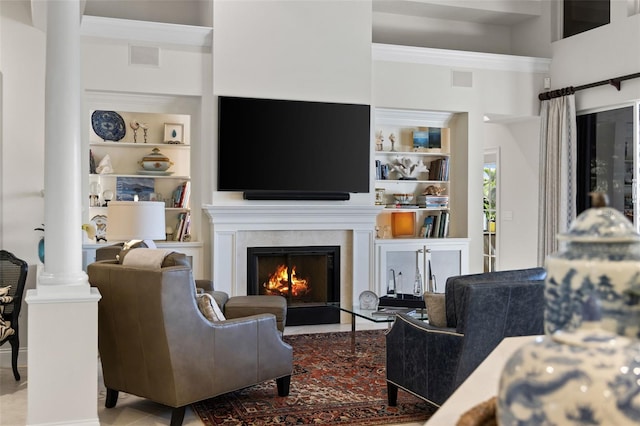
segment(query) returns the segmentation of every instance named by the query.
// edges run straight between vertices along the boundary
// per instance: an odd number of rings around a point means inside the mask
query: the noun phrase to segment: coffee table
[[[385,314],[380,314],[379,309],[360,309],[358,305],[349,305],[338,303],[328,303],[328,305],[347,313],[351,314],[351,331],[355,333],[356,327],[356,318],[362,318],[377,323],[392,323],[395,319],[397,313],[402,312],[403,308],[399,307],[385,306],[380,307],[380,309],[384,308],[387,310]],[[408,312],[413,318],[427,321],[427,314],[425,309],[419,308],[405,308],[404,312]]]

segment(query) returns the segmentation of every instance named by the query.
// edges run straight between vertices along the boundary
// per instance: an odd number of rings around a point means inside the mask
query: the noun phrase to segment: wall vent
[[[145,46],[129,45],[129,65],[138,65],[155,67],[159,67],[159,61],[160,51],[158,47]]]
[[[452,87],[460,87],[471,88],[473,84],[473,76],[472,72],[468,71],[460,71],[452,70],[451,75]]]

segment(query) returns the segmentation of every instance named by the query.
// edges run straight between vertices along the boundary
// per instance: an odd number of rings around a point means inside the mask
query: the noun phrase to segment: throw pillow
[[[139,248],[148,248],[147,244],[143,241],[138,241],[132,244],[124,243],[122,246],[122,248],[117,256],[117,260],[118,260],[120,264],[124,264],[124,260],[126,256],[131,250]]]
[[[130,266],[154,269],[158,269],[161,267],[165,257],[171,253],[171,250],[159,249],[139,248],[128,252],[122,261],[122,264],[126,266]]]
[[[446,327],[445,297],[445,293],[439,293],[425,292],[423,296],[425,302],[429,324],[438,327]]]
[[[184,266],[191,267],[189,260],[184,253],[176,252],[172,252],[167,255],[164,259],[162,263],[162,267],[179,266]]]
[[[3,287],[0,288],[0,296],[4,296],[8,295],[11,288],[11,285]]]
[[[196,295],[198,307],[201,312],[210,322],[223,321],[226,319],[220,309],[212,295],[206,293]]]

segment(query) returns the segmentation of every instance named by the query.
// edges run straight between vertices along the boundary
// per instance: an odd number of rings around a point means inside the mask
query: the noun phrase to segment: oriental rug
[[[398,391],[398,406],[388,407],[385,374],[385,345],[384,330],[356,331],[355,340],[350,332],[339,332],[285,336],[284,340],[292,346],[294,367],[289,397],[278,397],[275,380],[209,399],[192,405],[194,410],[206,426],[219,425],[383,425],[413,422],[424,422],[436,411],[433,406],[402,390]]]

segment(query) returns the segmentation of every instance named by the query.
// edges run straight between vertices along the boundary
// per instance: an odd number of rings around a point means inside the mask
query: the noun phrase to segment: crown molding
[[[399,109],[379,108],[375,108],[375,119],[376,125],[394,125],[412,127],[418,127],[422,126],[433,127],[446,127],[455,113],[449,112],[414,110]]]
[[[424,64],[462,68],[483,69],[501,71],[530,72],[537,73],[549,73],[551,59],[544,58],[474,52],[417,47],[372,43],[372,57],[374,61],[384,61],[410,63]]]
[[[82,17],[80,32],[81,36],[88,37],[94,37],[163,44],[189,46],[209,49],[212,45],[213,31],[212,27],[204,27],[123,19],[99,17],[86,15]]]

